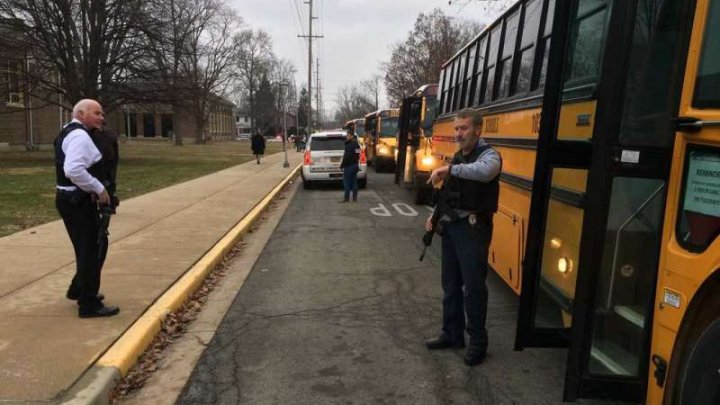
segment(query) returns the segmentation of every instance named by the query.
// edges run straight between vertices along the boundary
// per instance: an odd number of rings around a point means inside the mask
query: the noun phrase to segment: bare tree
[[[138,15],[142,4],[142,0],[1,0],[0,5],[0,17],[15,30],[23,34],[27,50],[33,61],[33,69],[26,73],[33,89],[43,89],[34,96],[44,98],[49,102],[57,103],[57,93],[61,94],[67,102],[73,103],[83,98],[95,98],[111,110],[131,94],[126,83],[134,79],[130,66],[137,57],[142,41],[142,36],[137,28]]]
[[[383,69],[386,73],[385,80],[386,91],[391,104],[398,105],[402,99],[424,84],[437,82],[439,73],[442,65],[473,37],[481,31],[482,26],[476,23],[464,20],[459,20],[448,16],[439,9],[435,9],[429,14],[420,13],[417,18],[413,29],[405,40],[395,45],[392,50],[390,61],[382,65]]]
[[[206,142],[205,129],[209,117],[211,104],[227,94],[233,78],[233,66],[237,49],[237,43],[233,40],[233,36],[240,24],[240,18],[220,0],[194,0],[193,4],[200,10],[203,17],[197,19],[197,24],[183,45],[182,57],[180,61],[180,75],[187,84],[184,88],[190,91],[183,94],[186,98],[180,102],[180,106],[194,116],[196,127],[196,142],[201,143]]]
[[[292,105],[297,96],[294,76],[297,70],[291,60],[273,57],[270,65],[269,78],[272,90],[275,95],[276,106],[277,112],[283,112],[286,106]],[[280,128],[283,124],[282,119],[275,124]]]
[[[272,42],[270,37],[264,30],[258,30],[246,29],[237,34],[234,39],[236,46],[235,65],[239,88],[236,90],[245,94],[247,113],[249,114],[252,128],[256,128],[256,114],[255,109],[256,99],[256,93],[263,77],[270,69],[273,58],[272,51]]]
[[[347,122],[348,120],[362,117],[369,112],[377,109],[374,103],[375,94],[371,93],[367,88],[368,82],[373,82],[370,80],[347,86],[342,87],[338,90],[337,107],[335,114],[335,120],[341,123]]]
[[[380,84],[381,79],[381,75],[375,74],[369,79],[365,80],[360,83],[360,87],[366,92],[371,95],[374,100],[374,110],[380,109],[379,108]]]

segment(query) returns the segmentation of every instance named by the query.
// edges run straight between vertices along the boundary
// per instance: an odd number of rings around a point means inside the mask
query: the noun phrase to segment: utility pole
[[[283,167],[288,169],[289,165],[287,151],[287,91],[282,99],[283,101],[283,141],[284,159]],[[280,91],[282,95],[282,89],[285,88],[289,91],[289,84],[284,82],[280,84]]]
[[[319,58],[316,58],[316,121],[318,126],[322,125],[321,124],[321,88],[320,83]]]
[[[304,3],[309,5],[309,16],[308,20],[309,30],[309,35],[298,35],[298,37],[308,38],[308,108],[307,121],[308,133],[311,129],[312,125],[312,54],[312,42],[314,38],[321,38],[324,36],[313,36],[313,20],[318,18],[313,16],[313,0],[309,0],[304,2]]]

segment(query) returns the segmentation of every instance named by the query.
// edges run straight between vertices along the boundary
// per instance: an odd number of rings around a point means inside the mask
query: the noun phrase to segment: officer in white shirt
[[[56,199],[56,207],[62,218],[74,248],[76,260],[76,273],[66,294],[67,298],[78,301],[79,309],[79,317],[84,318],[113,316],[119,313],[119,308],[104,305],[102,301],[104,297],[99,293],[101,269],[105,258],[105,252],[100,249],[100,238],[107,237],[101,233],[99,206],[110,204],[110,197],[103,183],[102,155],[90,135],[90,131],[101,129],[104,122],[104,113],[101,105],[95,100],[85,99],[78,102],[73,109],[73,120],[63,127],[54,142],[57,192]],[[105,247],[108,241],[103,240]]]

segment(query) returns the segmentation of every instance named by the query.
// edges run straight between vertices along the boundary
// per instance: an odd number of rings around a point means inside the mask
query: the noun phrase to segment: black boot
[[[470,346],[466,352],[463,358],[464,363],[468,366],[472,367],[483,363],[487,355],[486,350]]]
[[[448,335],[444,333],[435,338],[430,339],[425,342],[426,348],[429,350],[436,350],[458,348],[465,348],[465,343],[463,337],[459,340],[454,340]]]

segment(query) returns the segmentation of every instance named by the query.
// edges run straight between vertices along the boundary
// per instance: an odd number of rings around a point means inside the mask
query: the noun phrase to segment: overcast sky
[[[391,45],[406,38],[419,12],[429,12],[438,6],[448,15],[486,23],[492,20],[493,11],[467,0],[454,1],[451,7],[446,0],[314,0],[315,15],[319,17],[313,27],[314,33],[325,36],[314,44],[313,58],[320,57],[320,74],[326,117],[335,109],[335,98],[339,87],[366,79],[380,72],[380,63],[389,59]],[[296,82],[299,86],[307,84],[307,44],[304,39],[297,38],[297,34],[307,34],[308,18],[308,7],[303,0],[230,0],[243,18],[246,27],[261,28],[271,35],[276,55],[292,60],[297,69]],[[381,106],[386,104],[386,99],[382,97]]]

